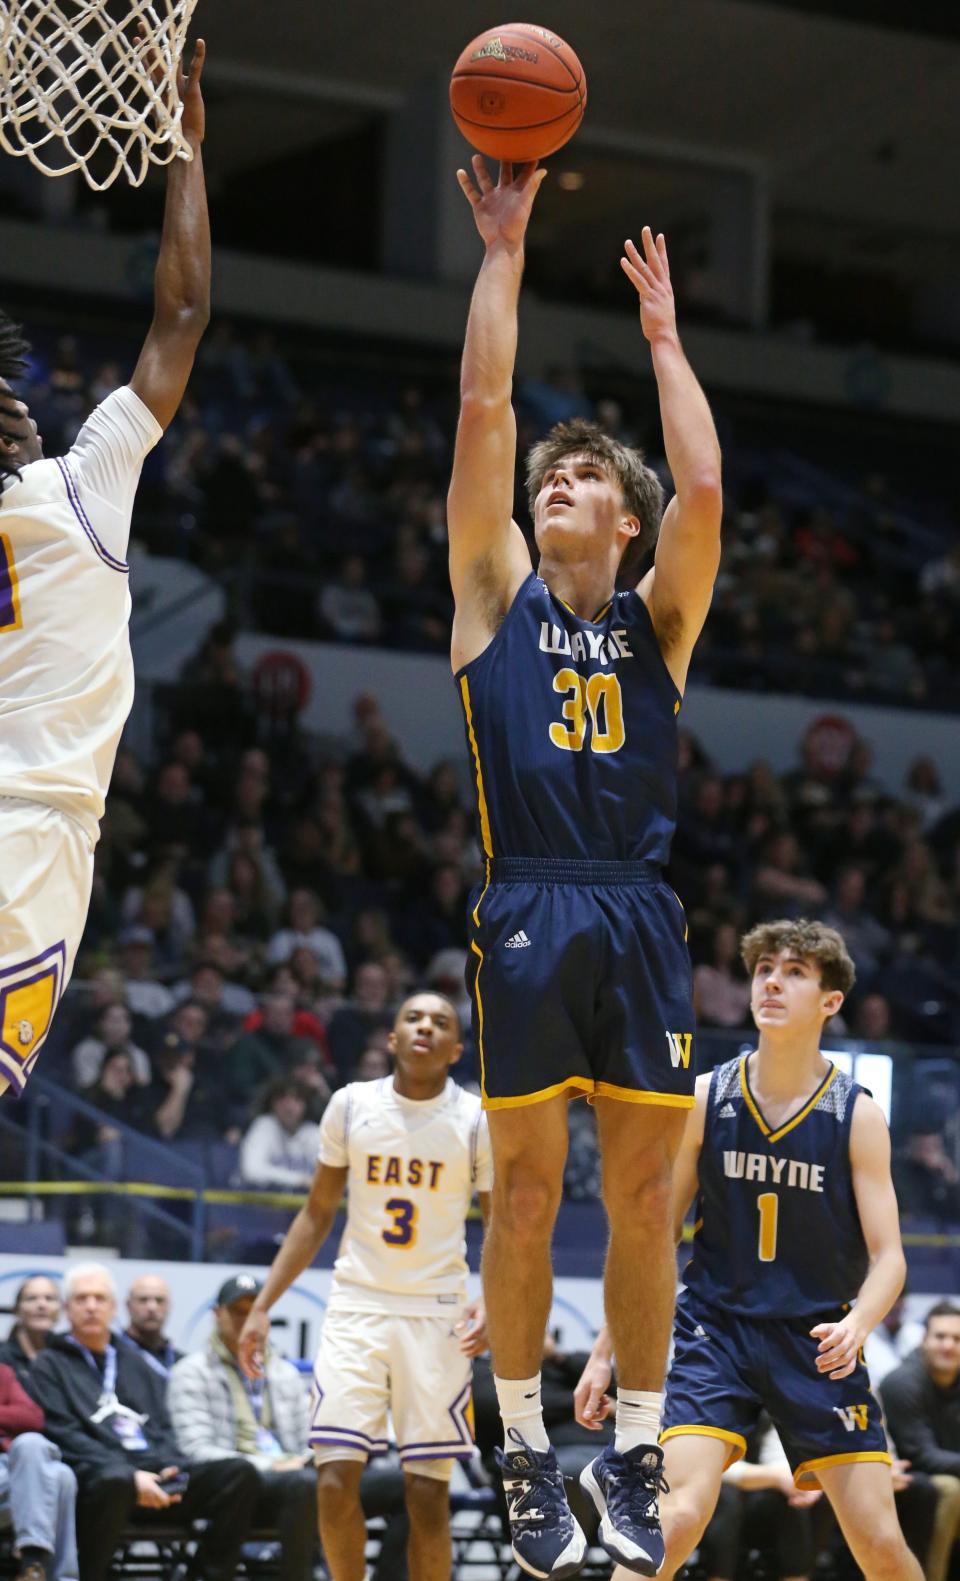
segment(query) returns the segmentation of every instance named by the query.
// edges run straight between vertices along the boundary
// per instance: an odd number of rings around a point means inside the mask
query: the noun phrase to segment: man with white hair
[[[232,1581],[257,1495],[257,1472],[240,1456],[201,1466],[185,1466],[179,1461],[166,1404],[166,1383],[131,1346],[119,1344],[112,1328],[117,1312],[117,1292],[108,1269],[88,1262],[69,1269],[64,1282],[64,1304],[70,1332],[52,1336],[31,1370],[31,1391],[45,1413],[47,1435],[59,1446],[79,1485],[77,1534],[81,1573],[86,1581],[107,1581],[114,1553],[125,1528],[149,1512],[149,1521],[183,1528],[199,1518],[207,1522],[189,1571],[207,1581]]]

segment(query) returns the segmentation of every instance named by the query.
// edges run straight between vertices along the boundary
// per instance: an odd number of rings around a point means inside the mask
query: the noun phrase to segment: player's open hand
[[[181,125],[185,139],[193,145],[202,144],[205,133],[205,110],[200,84],[206,53],[205,40],[197,39],[188,73],[184,72],[182,59],[178,62],[177,77],[177,92],[183,107]],[[154,82],[160,90],[165,82],[163,62],[142,21],[137,27],[135,34],[136,43],[150,70]]]
[[[240,1367],[246,1376],[254,1380],[263,1377],[265,1353],[269,1336],[270,1320],[269,1313],[252,1308],[244,1323],[238,1343],[238,1359]]]
[[[488,1348],[489,1341],[487,1334],[485,1312],[482,1301],[476,1300],[465,1306],[453,1330],[459,1337],[459,1347],[462,1354],[469,1358],[475,1357]]]
[[[607,1417],[615,1412],[615,1402],[607,1392],[612,1374],[610,1362],[590,1356],[574,1392],[575,1419],[581,1425],[592,1430],[599,1430]]]
[[[817,1372],[828,1375],[832,1381],[838,1381],[850,1375],[856,1367],[859,1353],[865,1337],[860,1332],[860,1326],[855,1317],[855,1312],[851,1312],[840,1323],[820,1323],[810,1331],[811,1336],[819,1340],[816,1362]]]
[[[464,168],[457,171],[457,180],[472,207],[477,228],[486,246],[502,240],[509,248],[518,249],[522,246],[534,200],[547,172],[535,162],[521,165],[516,169],[510,161],[500,163],[498,183],[494,186],[483,155],[475,154],[472,160],[473,179]]]
[[[629,239],[624,243],[624,254],[621,258],[621,268],[636,289],[640,299],[640,316],[643,333],[649,341],[676,337],[676,312],[664,234],[658,234],[655,241],[650,226],[644,226],[641,237],[643,252]]]

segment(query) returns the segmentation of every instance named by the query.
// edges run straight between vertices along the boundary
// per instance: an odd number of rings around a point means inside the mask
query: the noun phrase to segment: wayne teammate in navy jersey
[[[674,1358],[667,1382],[664,1471],[670,1489],[663,1506],[667,1577],[673,1576],[697,1544],[715,1507],[724,1468],[742,1456],[761,1409],[767,1409],[776,1426],[798,1487],[822,1487],[866,1581],[921,1581],[921,1571],[898,1526],[884,1425],[862,1358],[862,1345],[902,1289],[905,1272],[886,1123],[874,1100],[819,1052],[822,1029],[854,982],[854,967],[839,933],[818,923],[799,920],[763,924],[744,937],[741,954],[752,977],[752,1011],[759,1033],[757,1049],[701,1076],[675,1173],[675,1226],[678,1239],[690,1203],[696,1197],[693,1251],[676,1313]],[[603,1331],[576,1393],[578,1418],[597,1427],[604,1413],[612,1346]]]
[[[569,1098],[586,1094],[596,1105],[610,1237],[605,1280],[606,1309],[616,1342],[620,1379],[614,1471],[627,1488],[632,1534],[609,1548],[652,1576],[663,1559],[657,1511],[661,1394],[674,1297],[670,1175],[693,1094],[693,1016],[682,907],[662,878],[676,816],[676,722],[692,650],[707,613],[718,563],[721,496],[719,447],[708,405],[679,345],[665,243],[644,228],[641,251],[627,241],[621,267],[636,290],[657,381],[666,452],[676,492],[664,514],[661,485],[640,456],[586,422],[560,425],[530,452],[526,472],[539,560],[536,568],[512,514],[517,431],[511,400],[525,231],[544,171],[503,165],[495,187],[479,155],[458,177],[486,247],[468,320],[462,368],[461,407],[448,509],[451,577],[456,602],[451,655],[474,766],[487,881],[471,900],[473,1018],[494,1157],[492,1220],[484,1247],[484,1283],[497,1391],[506,1434],[503,1467],[515,1556],[527,1574],[560,1578],[580,1569],[586,1543],[568,1508],[543,1424],[538,1367],[551,1303],[550,1240],[561,1196]],[[640,563],[656,542],[655,564],[640,581]]]

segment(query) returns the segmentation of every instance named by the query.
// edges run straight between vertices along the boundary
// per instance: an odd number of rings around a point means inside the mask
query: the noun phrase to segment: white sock
[[[623,1454],[640,1445],[656,1445],[659,1437],[663,1398],[662,1393],[618,1389],[615,1428],[615,1449]]]
[[[500,1412],[504,1427],[504,1446],[507,1452],[514,1452],[520,1447],[508,1434],[511,1427],[524,1438],[531,1448],[544,1453],[551,1448],[544,1424],[541,1398],[541,1376],[539,1372],[531,1378],[518,1380],[494,1378]]]

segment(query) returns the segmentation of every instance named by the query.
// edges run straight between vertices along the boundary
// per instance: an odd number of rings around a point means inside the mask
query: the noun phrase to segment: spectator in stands
[[[136,924],[123,930],[117,938],[118,958],[124,981],[126,1002],[132,1015],[151,1021],[169,1013],[174,1002],[171,990],[157,979],[153,964],[153,936],[150,929]]]
[[[379,1080],[389,1076],[391,1067],[388,1053],[384,1048],[372,1043],[362,1053],[357,1061],[350,1079],[360,1081]]]
[[[175,1002],[190,998],[202,1005],[208,1016],[207,1038],[212,1042],[223,1048],[235,1041],[241,1020],[255,1008],[256,1000],[251,991],[242,985],[228,982],[221,966],[210,959],[200,959],[193,965],[189,977],[176,984],[173,991]]]
[[[319,1141],[319,1125],[308,1118],[308,1094],[296,1081],[281,1076],[269,1085],[259,1107],[259,1113],[242,1140],[240,1158],[241,1177],[244,1186],[266,1190],[307,1190],[315,1172]]]
[[[332,639],[344,642],[377,643],[381,633],[381,612],[376,596],[367,584],[367,563],[361,555],[349,554],[341,561],[336,578],[323,584],[317,605],[317,613]]]
[[[201,790],[192,783],[190,770],[182,760],[172,759],[162,764],[157,771],[150,790],[147,824],[151,852],[156,853],[173,845],[183,846],[190,857],[199,858],[205,855],[209,834],[208,819]]]
[[[926,1569],[927,1581],[944,1581],[960,1537],[960,1306],[950,1301],[939,1302],[928,1311],[921,1346],[885,1377],[879,1389],[889,1431],[898,1452],[916,1470],[931,1474],[940,1492],[934,1534]]]
[[[82,1581],[107,1581],[115,1550],[126,1526],[146,1515],[151,1523],[181,1529],[198,1518],[206,1521],[192,1568],[207,1581],[233,1581],[259,1487],[256,1471],[238,1455],[195,1466],[180,1459],[167,1412],[165,1383],[130,1346],[117,1345],[111,1330],[117,1309],[116,1291],[109,1270],[95,1264],[74,1266],[66,1275],[64,1297],[70,1333],[51,1337],[31,1371],[31,1391],[46,1416],[46,1431],[75,1473],[79,1487],[77,1533]],[[181,1465],[189,1478],[180,1492],[178,1474]]]
[[[139,1086],[148,1085],[152,1075],[149,1055],[133,1041],[131,1014],[124,1004],[111,1004],[102,1011],[95,1026],[94,1034],[85,1038],[74,1047],[70,1057],[73,1083],[80,1090],[89,1089],[84,1095],[94,1102],[91,1091],[101,1078],[107,1056],[122,1052],[128,1056],[135,1083]]]
[[[260,1020],[256,1030],[244,1032],[231,1051],[228,1076],[232,1097],[238,1103],[249,1105],[269,1082],[285,1075],[302,1051],[303,1041],[295,1032],[296,1002],[292,993],[271,991],[261,995],[258,1008]]]
[[[308,1444],[310,1412],[307,1386],[294,1365],[266,1349],[264,1378],[252,1386],[238,1367],[236,1342],[261,1283],[247,1273],[228,1278],[218,1293],[214,1311],[215,1327],[206,1349],[189,1355],[177,1364],[170,1378],[169,1409],[180,1454],[193,1465],[221,1465],[226,1457],[241,1456],[254,1472],[257,1487],[251,1495],[252,1524],[277,1529],[281,1548],[280,1581],[303,1581],[311,1576],[317,1544],[316,1479]]]
[[[866,1363],[872,1384],[876,1389],[888,1374],[901,1364],[922,1341],[924,1331],[922,1325],[906,1317],[906,1289],[895,1302],[879,1325],[868,1336],[864,1349]]]
[[[892,1021],[890,1004],[882,993],[870,993],[857,1002],[850,1034],[854,1037],[873,1044],[885,1041],[892,1036]]]
[[[815,915],[826,903],[826,890],[809,872],[796,836],[791,833],[779,833],[770,840],[761,855],[754,882],[754,897],[761,919],[771,916],[798,916],[811,908]]]
[[[871,985],[876,978],[889,949],[889,934],[866,907],[866,875],[861,867],[847,866],[841,870],[837,878],[831,903],[823,913],[823,921],[840,932],[855,963],[858,983],[862,988]]]
[[[960,1218],[960,1173],[946,1146],[940,1118],[933,1112],[928,1116],[918,1114],[905,1146],[894,1160],[894,1178],[902,1213],[923,1217],[927,1216],[950,1222]]]
[[[98,1110],[103,1118],[94,1119],[82,1114],[75,1117],[65,1149],[114,1181],[123,1178],[121,1132],[112,1121],[136,1127],[141,1117],[141,1109],[132,1058],[127,1048],[115,1047],[104,1054],[98,1078],[94,1085],[83,1092],[84,1099]]]
[[[59,1449],[43,1435],[44,1413],[24,1389],[11,1365],[0,1364],[0,1527],[10,1525],[19,1562],[17,1581],[78,1581],[78,1567],[75,1522],[77,1483],[73,1472],[63,1463]]]
[[[61,1308],[60,1294],[56,1283],[46,1276],[37,1275],[24,1280],[17,1290],[14,1303],[14,1320],[6,1340],[0,1347],[0,1362],[12,1367],[22,1385],[27,1389],[30,1369],[59,1321]]]
[[[327,987],[335,991],[342,991],[347,981],[347,965],[342,946],[335,933],[321,925],[321,906],[318,896],[309,889],[301,887],[290,891],[287,925],[273,935],[267,948],[267,960],[271,965],[289,961],[297,949],[304,948],[310,951],[318,962],[321,974]]]
[[[128,1324],[126,1330],[117,1335],[118,1342],[132,1345],[160,1378],[168,1378],[175,1363],[184,1353],[177,1349],[164,1331],[170,1312],[171,1297],[170,1288],[166,1281],[158,1275],[142,1275],[131,1284],[127,1296]]]
[[[709,1026],[726,1027],[740,1027],[744,1025],[750,1001],[750,986],[739,969],[739,932],[733,924],[724,922],[715,929],[712,942],[712,964],[701,964],[696,967],[693,974],[694,994],[698,1023]]]
[[[371,961],[359,966],[354,974],[353,995],[333,1015],[327,1028],[331,1055],[341,1081],[351,1080],[354,1067],[368,1044],[371,1032],[391,1026],[387,974],[379,964]]]
[[[170,1141],[187,1142],[239,1141],[245,1117],[245,1105],[231,1097],[229,1077],[229,1054],[207,1045],[196,1045],[186,1042],[171,1030],[166,1033],[154,1056],[155,1079],[140,1097],[140,1128]]]
[[[194,907],[185,890],[179,883],[179,853],[167,846],[160,854],[160,858],[141,886],[131,886],[124,895],[122,908],[124,921],[129,924],[138,924],[150,928],[153,934],[159,973],[169,977],[182,967],[196,930]]]

